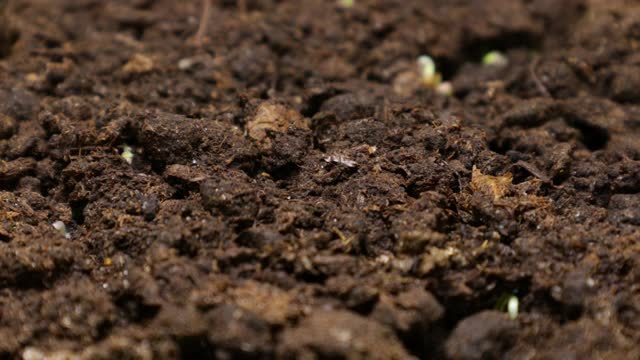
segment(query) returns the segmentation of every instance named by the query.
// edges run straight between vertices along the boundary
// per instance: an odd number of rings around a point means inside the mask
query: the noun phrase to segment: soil
[[[640,4],[630,0],[356,0],[351,8],[331,1],[246,0],[240,7],[232,0],[214,1],[202,46],[193,45],[203,4],[198,0],[14,0],[0,26],[0,359],[640,359]],[[420,83],[415,59],[429,53],[455,93],[445,96]],[[505,53],[508,65],[482,65],[482,56],[493,49]],[[520,301],[516,319],[509,318],[503,304],[512,295]]]

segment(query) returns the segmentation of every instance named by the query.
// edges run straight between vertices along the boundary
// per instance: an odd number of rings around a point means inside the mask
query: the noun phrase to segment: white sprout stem
[[[519,301],[517,297],[515,296],[511,296],[508,301],[507,306],[507,310],[509,317],[513,320],[517,318],[519,310]]]
[[[421,76],[424,78],[432,78],[436,73],[436,66],[434,61],[430,56],[426,55],[421,55],[417,60]]]
[[[63,221],[57,220],[52,225],[54,228],[56,230],[65,236],[65,238],[70,238],[70,234],[67,231],[66,226]]]

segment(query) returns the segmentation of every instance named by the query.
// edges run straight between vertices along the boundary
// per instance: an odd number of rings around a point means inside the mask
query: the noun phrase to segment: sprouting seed
[[[63,221],[57,220],[52,225],[56,230],[62,233],[66,233],[66,227]]]
[[[420,75],[422,83],[428,87],[437,88],[438,85],[440,85],[442,78],[441,74],[436,71],[436,65],[434,61],[430,56],[426,55],[421,55],[417,60],[418,68]]]
[[[52,225],[54,228],[56,230],[65,236],[65,238],[69,238],[70,236],[70,235],[67,231],[66,226],[63,221],[57,220]]]
[[[442,95],[447,96],[452,96],[454,93],[454,89],[452,83],[448,81],[446,81],[437,85],[436,90],[436,92]]]
[[[418,65],[421,76],[425,79],[430,79],[436,75],[436,66],[434,60],[430,56],[426,55],[420,55],[417,60]]]
[[[192,67],[193,65],[193,59],[189,58],[184,58],[180,60],[179,59],[178,66],[179,70],[185,71]]]
[[[352,8],[355,4],[355,0],[338,0],[338,5],[343,8],[348,8],[346,9]]]
[[[508,59],[502,52],[498,51],[491,51],[489,52],[483,56],[482,61],[483,65],[488,66],[494,66],[503,67],[507,65],[508,65],[509,60]]]
[[[133,158],[134,158],[134,154],[132,149],[130,146],[126,145],[124,145],[123,148],[123,153],[122,151],[121,156],[128,164],[132,164]]]
[[[510,319],[516,319],[518,315],[519,311],[519,300],[517,296],[506,293],[503,293],[498,300],[495,305],[495,309],[502,312],[507,312]]]
[[[507,305],[507,312],[510,319],[514,320],[517,318],[519,310],[519,301],[517,297],[512,295],[511,297],[510,295]]]

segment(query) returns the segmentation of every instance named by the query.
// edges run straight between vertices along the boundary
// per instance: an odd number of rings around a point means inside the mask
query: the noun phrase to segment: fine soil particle
[[[194,45],[202,1],[0,0],[0,359],[639,359],[640,351],[640,5],[627,0],[500,0],[480,1],[400,0],[212,1],[205,35]],[[415,60],[429,54],[447,85],[438,90],[426,86]],[[487,65],[481,60],[489,51],[500,51],[508,61]],[[517,316],[506,316],[505,299],[518,298]]]

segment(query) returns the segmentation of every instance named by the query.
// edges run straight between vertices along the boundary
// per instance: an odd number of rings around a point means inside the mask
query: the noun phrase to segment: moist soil
[[[638,2],[618,0],[375,0],[356,0],[351,7],[331,1],[214,0],[202,45],[193,45],[203,7],[200,1],[140,0],[12,0],[0,28],[0,359],[640,359],[640,13]],[[421,84],[415,59],[429,53],[454,91],[449,97]],[[509,64],[483,65],[482,56],[493,49],[505,54]],[[508,317],[505,304],[511,296],[519,300],[517,317]]]

